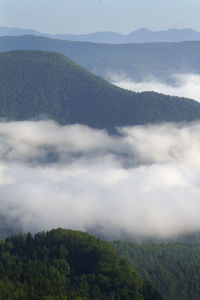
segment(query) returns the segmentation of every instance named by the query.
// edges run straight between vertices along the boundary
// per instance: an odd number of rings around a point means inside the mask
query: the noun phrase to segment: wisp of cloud
[[[200,220],[199,216],[200,206],[200,123],[182,124],[166,124],[118,128],[120,135],[112,136],[103,130],[97,130],[81,125],[61,126],[52,121],[1,122],[0,126],[0,199],[1,215],[5,217],[7,224],[20,230],[29,231],[47,230],[54,227],[62,227],[93,232],[106,238],[139,237],[155,237],[162,238],[175,236],[182,233],[200,230]]]
[[[112,74],[110,77],[110,81],[114,84],[122,88],[138,92],[148,91],[152,91],[173,96],[176,96],[188,98],[200,101],[200,74],[176,74],[171,77],[172,81],[174,84],[172,85],[162,82],[155,78],[149,78],[141,82],[136,82],[128,78],[124,75],[120,75]]]

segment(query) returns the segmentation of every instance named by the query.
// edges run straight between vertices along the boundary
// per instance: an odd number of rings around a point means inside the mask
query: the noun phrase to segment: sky
[[[200,31],[200,17],[199,19],[200,4],[200,0],[0,0],[0,26],[14,27],[18,27],[26,29],[34,29],[42,32],[51,33],[80,33],[80,34],[99,31],[114,31],[126,34],[136,29],[144,27],[155,31],[159,30],[163,30],[171,28],[192,28]]]

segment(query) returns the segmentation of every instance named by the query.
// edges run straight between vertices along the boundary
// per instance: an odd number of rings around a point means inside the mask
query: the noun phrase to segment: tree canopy
[[[67,299],[114,299],[136,299],[140,300],[145,299],[159,300],[162,296],[146,281],[144,282],[134,269],[130,265],[127,260],[119,256],[113,246],[86,233],[59,228],[46,232],[41,232],[32,236],[31,233],[25,234],[21,234],[7,238],[0,243],[0,299],[4,300],[7,299]]]

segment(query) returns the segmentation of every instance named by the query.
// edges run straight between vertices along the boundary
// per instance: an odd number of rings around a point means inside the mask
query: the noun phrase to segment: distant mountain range
[[[0,37],[0,51],[6,51],[22,49],[33,50],[53,51],[63,54],[90,71],[95,74],[102,77],[107,80],[112,81],[112,77],[115,75],[130,79],[139,82],[153,77],[158,79],[159,81],[170,82],[171,76],[175,74],[192,73],[200,74],[200,41],[192,42],[168,43],[125,44],[116,45],[108,44],[98,44],[86,42],[77,42],[51,39],[49,38],[30,35],[25,36],[15,37]]]
[[[26,120],[40,117],[42,115],[55,120],[62,124],[71,124],[78,123],[87,125],[96,128],[104,128],[112,132],[116,126],[120,126],[133,125],[171,121],[177,122],[182,121],[192,121],[200,119],[200,103],[193,100],[168,96],[151,92],[136,93],[121,89],[92,74],[79,66],[69,59],[60,54],[41,51],[13,51],[0,54],[0,118],[4,118],[10,120]]]
[[[115,32],[108,31],[102,32],[98,32],[86,34],[52,34],[42,33],[38,31],[30,29],[25,29],[4,27],[0,27],[0,36],[14,36],[29,35],[29,34],[33,35],[46,37],[64,40],[79,41],[84,41],[98,43],[110,43],[114,44],[131,43],[140,43],[163,42],[170,42],[193,41],[200,41],[200,32],[190,28],[178,29],[172,29],[160,31],[152,31],[145,28],[141,28],[132,32],[128,34],[122,34]]]

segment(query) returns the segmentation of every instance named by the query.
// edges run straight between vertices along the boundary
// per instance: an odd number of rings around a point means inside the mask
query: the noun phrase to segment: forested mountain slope
[[[72,231],[59,228],[50,231],[46,233],[42,232],[35,235],[34,237],[30,234],[21,234],[8,238],[0,243],[0,299],[38,300],[47,299],[53,300],[62,299],[76,300],[80,299],[85,300],[100,300],[104,299],[117,300],[121,299],[126,300],[134,299],[139,300],[162,300],[161,296],[148,282],[144,282],[126,260],[120,257],[111,245],[83,232]]]
[[[138,244],[130,242],[121,242],[123,241],[114,242],[114,244],[119,253],[128,259],[132,263],[143,279],[150,281],[152,285],[156,286],[163,297],[168,300],[189,300],[187,299],[199,300],[200,294],[200,244],[189,243],[183,244],[183,239],[181,243],[146,243]]]
[[[10,120],[23,120],[41,117],[41,115],[55,120],[63,124],[79,123],[88,125],[92,127],[101,128],[112,129],[116,126],[134,125],[139,124],[154,123],[168,121],[192,121],[200,118],[200,104],[195,101],[182,98],[167,96],[151,92],[137,93],[131,92],[121,89],[90,73],[63,56],[59,54],[39,51],[12,51],[14,52],[0,53],[0,117]]]
[[[193,42],[167,43],[124,44],[119,45],[103,44],[98,44],[86,42],[78,42],[58,40],[42,37],[30,36],[12,37],[0,37],[0,51],[7,51],[21,49],[42,50],[59,52],[72,59],[82,66],[94,73],[108,79],[112,79],[113,75],[115,75],[129,78],[136,81],[147,80],[155,76],[158,80],[169,81],[171,76],[178,73],[200,73],[200,61],[199,57],[200,49],[200,41]]]

